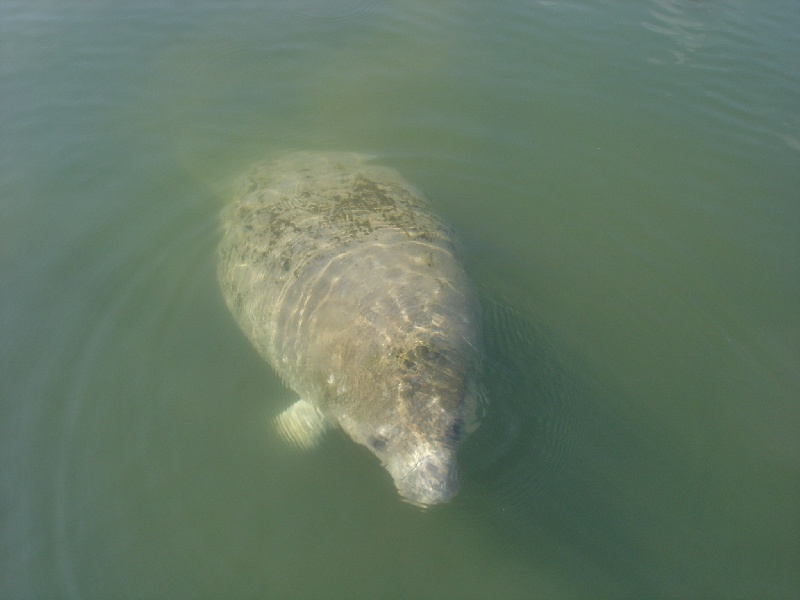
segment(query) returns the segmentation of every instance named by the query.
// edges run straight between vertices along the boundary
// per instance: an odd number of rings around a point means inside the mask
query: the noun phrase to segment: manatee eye
[[[457,419],[450,425],[447,432],[447,439],[456,442],[460,441],[464,433],[465,427],[463,419]]]
[[[380,451],[386,448],[388,441],[386,437],[382,436],[375,436],[369,439],[369,445],[373,450]]]

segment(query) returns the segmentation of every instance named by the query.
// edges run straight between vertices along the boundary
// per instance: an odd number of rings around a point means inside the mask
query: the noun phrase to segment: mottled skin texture
[[[363,156],[343,153],[299,153],[255,168],[224,215],[224,236],[219,248],[219,278],[228,306],[248,338],[290,387],[317,409],[331,425],[339,426],[356,442],[369,448],[392,476],[399,493],[413,504],[428,505],[449,500],[458,490],[456,450],[474,414],[476,381],[480,351],[479,310],[474,291],[456,256],[452,233],[430,211],[422,196],[392,169],[368,164]]]

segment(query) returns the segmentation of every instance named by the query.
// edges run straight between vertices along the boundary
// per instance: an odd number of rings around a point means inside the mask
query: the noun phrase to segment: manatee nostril
[[[388,441],[386,437],[380,436],[375,436],[369,440],[370,447],[374,450],[379,451],[383,450],[387,447]]]
[[[441,470],[438,464],[434,463],[435,462],[428,461],[425,465],[424,469],[428,475],[438,478],[441,474]]]
[[[459,442],[463,436],[465,428],[464,425],[464,421],[461,419],[457,419],[452,423],[448,429],[447,433],[447,437],[450,441]]]

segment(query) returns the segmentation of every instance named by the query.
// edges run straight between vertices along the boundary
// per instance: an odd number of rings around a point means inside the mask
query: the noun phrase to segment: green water
[[[0,596],[11,598],[583,598],[587,597],[788,598],[800,596],[800,7],[795,0],[506,1],[502,2],[316,0],[157,2],[7,0],[0,7]],[[285,447],[268,424],[293,399],[242,336],[225,307],[214,274],[219,213],[237,177],[254,162],[292,150],[368,152],[415,184],[460,233],[486,310],[488,410],[482,426],[462,448],[462,492],[451,504],[424,512],[400,501],[388,476],[364,449],[333,433],[311,454]]]

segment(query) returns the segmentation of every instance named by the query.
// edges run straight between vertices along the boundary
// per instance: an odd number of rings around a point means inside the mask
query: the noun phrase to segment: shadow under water
[[[674,465],[669,464],[668,454],[611,409],[610,394],[586,366],[561,346],[555,335],[508,304],[483,297],[486,362],[484,381],[489,405],[479,427],[466,442],[462,451],[464,493],[471,497],[471,506],[498,536],[511,554],[533,554],[536,563],[550,563],[568,556],[584,569],[578,577],[593,590],[603,580],[613,594],[674,593],[674,565],[664,565],[659,539],[669,525],[648,498],[654,490],[648,488],[654,470],[674,477]]]

